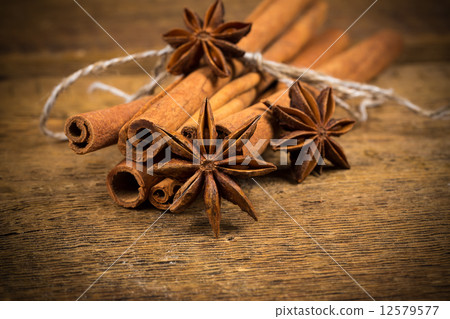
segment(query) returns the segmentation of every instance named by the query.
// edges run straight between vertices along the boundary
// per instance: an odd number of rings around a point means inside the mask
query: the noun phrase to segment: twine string
[[[254,53],[248,52],[244,55],[243,59],[246,64],[271,75],[287,84],[293,84],[292,79],[296,79],[300,77],[302,81],[322,89],[328,86],[332,86],[336,99],[336,103],[351,113],[356,118],[361,121],[365,121],[368,119],[367,108],[378,106],[387,102],[392,102],[404,106],[417,113],[432,118],[443,118],[450,115],[450,109],[448,105],[437,110],[427,110],[422,108],[403,97],[396,95],[392,89],[384,89],[374,85],[367,84],[339,79],[323,73],[305,68],[299,68],[289,65],[268,60],[259,61],[259,56]],[[359,112],[353,110],[345,100],[351,99],[361,99],[359,106]]]
[[[91,84],[88,89],[88,93],[92,93],[97,90],[99,90],[109,92],[114,95],[118,96],[124,99],[125,101],[130,99],[131,95],[111,85],[106,84],[102,82],[96,81]]]
[[[81,69],[78,70],[62,80],[59,84],[55,86],[45,104],[41,113],[39,127],[43,134],[61,141],[67,140],[67,138],[64,134],[64,132],[55,132],[51,130],[46,126],[48,119],[57,99],[63,91],[70,87],[73,84],[80,78],[91,74],[103,72],[111,67],[120,65],[132,61],[153,57],[159,57],[161,61],[155,66],[159,69],[161,69],[160,65],[164,65],[168,56],[173,50],[171,46],[167,46],[160,50],[150,50],[126,56],[113,58],[108,60],[98,61]],[[98,81],[92,88],[91,86],[89,90],[99,89],[108,91],[116,95],[123,97],[126,101],[130,99],[134,99],[141,94],[145,94],[143,91],[149,92],[156,87],[156,81],[160,81],[165,76],[159,73],[152,83],[147,84],[137,92],[131,96],[120,90],[111,86],[108,86]]]
[[[333,87],[336,103],[360,121],[366,121],[368,117],[367,109],[379,106],[387,102],[392,102],[405,107],[419,114],[435,119],[446,117],[450,115],[450,107],[446,106],[436,110],[427,110],[422,108],[403,97],[396,95],[392,89],[384,89],[374,85],[367,84],[339,79],[310,69],[297,67],[264,59],[260,52],[246,52],[241,59],[246,65],[258,71],[267,73],[289,86],[293,84],[295,79],[301,78],[302,81],[322,89],[329,86]],[[40,119],[40,128],[43,133],[58,140],[68,140],[63,132],[55,132],[47,128],[46,124],[57,99],[61,93],[82,77],[90,74],[102,72],[110,68],[135,60],[153,57],[160,58],[151,72],[155,75],[155,81],[151,81],[143,86],[134,93],[130,95],[115,87],[99,82],[95,82],[90,86],[89,91],[102,90],[123,98],[126,103],[153,92],[159,82],[167,78],[170,74],[165,71],[165,67],[168,56],[173,50],[169,45],[160,50],[150,50],[135,54],[103,61],[99,61],[77,71],[62,80],[53,90],[43,108]],[[359,99],[359,111],[355,110],[346,100]]]

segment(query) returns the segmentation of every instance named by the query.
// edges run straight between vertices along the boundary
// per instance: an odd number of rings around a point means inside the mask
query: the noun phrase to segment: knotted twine
[[[351,81],[342,80],[310,69],[312,65],[308,68],[301,68],[264,59],[261,53],[246,52],[240,59],[246,65],[258,71],[267,73],[290,87],[295,81],[300,80],[321,89],[329,86],[333,88],[336,103],[362,122],[368,119],[367,107],[376,107],[388,102],[404,106],[417,113],[435,119],[445,117],[450,114],[450,110],[448,106],[435,110],[427,110],[422,108],[403,97],[396,95],[392,89],[384,89],[377,86]],[[55,132],[47,128],[46,124],[50,114],[59,95],[79,79],[87,75],[102,72],[112,67],[132,61],[138,64],[137,60],[153,57],[157,57],[158,61],[152,71],[152,80],[143,86],[136,92],[130,95],[117,88],[95,81],[89,88],[90,92],[97,89],[107,91],[124,99],[125,103],[133,101],[144,95],[152,94],[160,82],[170,75],[165,69],[166,62],[173,49],[169,45],[160,50],[150,50],[135,54],[103,61],[99,61],[77,71],[62,80],[53,90],[42,110],[40,118],[40,129],[43,134],[62,141],[67,139],[63,132]],[[359,111],[354,110],[345,100],[353,99],[360,99]]]

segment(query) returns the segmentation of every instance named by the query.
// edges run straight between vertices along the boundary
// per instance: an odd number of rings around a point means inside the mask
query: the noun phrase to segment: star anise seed
[[[314,169],[321,175],[323,165],[318,165],[318,156],[311,156],[311,160],[305,161],[300,165],[296,165],[296,161],[301,151],[302,147],[308,147],[311,153],[312,148],[310,143],[314,143],[321,157],[330,161],[334,166],[348,169],[350,166],[344,153],[343,148],[331,137],[337,137],[348,132],[353,126],[355,121],[351,119],[331,119],[335,110],[335,102],[333,96],[331,87],[322,90],[316,99],[299,81],[290,88],[289,95],[291,100],[290,107],[274,106],[273,111],[273,115],[277,120],[282,128],[286,133],[281,137],[285,140],[271,145],[276,151],[283,147],[290,153],[291,165],[296,179],[298,183],[302,182]],[[296,139],[296,145],[288,145],[287,140]]]
[[[215,123],[209,102],[206,98],[199,116],[197,131],[197,139],[194,144],[183,136],[175,132],[169,132],[162,127],[154,124],[153,131],[159,132],[171,148],[171,152],[179,158],[173,158],[162,166],[154,165],[153,170],[154,174],[174,178],[185,182],[175,195],[173,204],[170,209],[173,212],[180,212],[186,209],[197,197],[203,191],[205,209],[214,233],[218,237],[220,229],[220,222],[221,216],[220,207],[221,197],[237,205],[257,221],[256,213],[251,203],[241,188],[230,176],[246,178],[264,175],[276,170],[275,165],[250,156],[238,155],[233,155],[233,148],[238,148],[253,135],[260,117],[255,117],[222,140],[218,140]]]
[[[185,74],[197,68],[200,64],[201,57],[204,57],[206,62],[212,69],[217,76],[225,77],[230,75],[231,71],[226,59],[234,57],[239,57],[243,56],[245,52],[236,45],[242,38],[250,32],[251,27],[251,23],[233,22],[223,23],[224,7],[222,1],[218,0],[210,6],[205,15],[203,22],[197,14],[186,8],[184,11],[184,22],[188,30],[180,29],[174,29],[163,35],[163,39],[175,49],[167,65],[168,71],[173,74]]]

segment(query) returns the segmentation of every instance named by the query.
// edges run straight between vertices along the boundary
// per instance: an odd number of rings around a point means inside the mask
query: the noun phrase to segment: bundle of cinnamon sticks
[[[174,195],[181,185],[180,181],[169,178],[162,179],[146,173],[145,165],[151,155],[154,163],[161,148],[152,154],[146,151],[155,141],[148,139],[153,124],[178,132],[191,139],[195,139],[198,111],[204,98],[209,98],[219,136],[223,138],[257,115],[263,115],[249,143],[255,146],[260,139],[266,141],[257,148],[262,155],[270,139],[275,137],[276,127],[264,101],[289,107],[289,97],[283,84],[278,84],[271,76],[252,71],[235,59],[233,63],[233,75],[220,79],[208,67],[202,67],[173,82],[161,92],[153,96],[147,96],[135,101],[92,112],[75,115],[66,121],[65,132],[69,140],[69,146],[78,154],[85,154],[116,144],[123,156],[128,156],[133,165],[127,165],[125,158],[109,172],[106,182],[109,194],[116,203],[124,207],[136,207],[147,201],[158,209],[168,209],[172,203]],[[319,0],[263,0],[245,21],[253,23],[251,32],[238,43],[239,47],[248,52],[261,52],[264,58],[301,67],[310,67],[313,62],[312,68],[339,78],[364,82],[372,79],[391,63],[401,52],[402,40],[399,34],[391,30],[383,30],[350,47],[350,38],[346,33],[330,48],[335,41],[345,31],[337,29],[323,29],[328,10],[326,2]],[[241,153],[245,154],[249,151],[244,146]],[[324,55],[316,61],[319,56],[326,51]]]

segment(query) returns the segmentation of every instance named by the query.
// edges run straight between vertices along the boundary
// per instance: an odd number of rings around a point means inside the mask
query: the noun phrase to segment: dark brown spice
[[[146,168],[138,169],[134,164],[128,165],[127,161],[123,160],[112,169],[107,176],[106,183],[109,194],[114,201],[122,207],[131,208],[139,207],[148,197],[150,189],[162,179],[157,176],[152,176],[145,173]]]
[[[290,107],[276,106],[273,107],[273,115],[280,125],[287,133],[283,135],[284,141],[271,144],[275,150],[285,147],[290,154],[292,168],[296,179],[298,183],[302,182],[314,169],[321,175],[323,165],[318,165],[318,156],[311,154],[311,160],[307,161],[303,161],[301,165],[296,165],[296,161],[303,147],[308,147],[310,154],[313,149],[310,143],[314,143],[321,157],[330,161],[334,166],[342,168],[351,168],[341,146],[330,137],[335,136],[339,136],[349,131],[353,126],[355,121],[351,119],[331,119],[335,110],[335,102],[330,87],[323,90],[316,99],[299,81],[291,87],[289,92],[290,102]],[[296,139],[296,145],[288,145],[287,140]]]
[[[149,101],[151,97],[144,97],[140,99],[127,104],[123,104],[100,110],[84,113],[73,116],[67,119],[64,130],[69,141],[69,145],[76,154],[84,154],[98,150],[111,145],[117,143],[121,127],[135,115],[143,105]]]
[[[170,207],[173,202],[173,198],[176,193],[182,185],[183,183],[179,181],[169,178],[165,178],[160,182],[152,187],[149,193],[149,197],[148,198],[151,204],[155,207],[162,210],[166,210]]]
[[[243,140],[249,139],[255,131],[259,117],[254,117],[223,140],[218,140],[215,123],[209,102],[205,99],[199,117],[197,131],[197,137],[198,147],[193,145],[190,141],[180,134],[175,132],[170,132],[155,124],[153,129],[163,135],[174,154],[180,157],[172,159],[161,167],[155,166],[153,170],[155,174],[185,181],[174,197],[174,202],[170,208],[171,212],[181,212],[189,206],[203,190],[205,209],[214,233],[218,237],[220,230],[220,221],[221,217],[220,208],[221,197],[237,205],[257,221],[256,213],[251,203],[240,187],[230,176],[246,178],[264,175],[276,170],[276,165],[249,156],[233,155],[233,148],[241,146]]]
[[[224,23],[224,7],[222,1],[217,0],[209,8],[206,13],[203,22],[197,14],[186,8],[184,11],[184,22],[188,30],[180,29],[174,29],[163,35],[163,39],[170,45],[176,49],[172,55],[167,65],[168,71],[173,74],[186,74],[198,68],[201,59],[203,56],[206,62],[217,76],[225,77],[231,75],[231,70],[225,58],[240,57],[246,52],[235,46],[241,39],[250,32],[251,27],[251,23],[237,22],[230,22]]]

